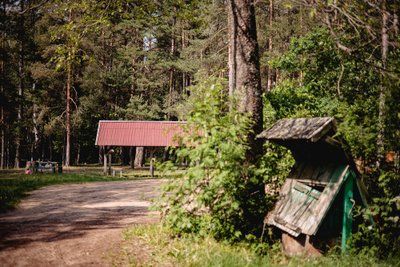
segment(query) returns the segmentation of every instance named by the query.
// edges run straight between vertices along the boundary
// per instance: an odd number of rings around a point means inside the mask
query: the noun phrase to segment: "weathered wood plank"
[[[294,140],[299,139],[308,140],[312,142],[316,142],[325,134],[336,125],[334,123],[334,118],[330,117],[320,117],[318,118],[306,118],[288,119],[284,119],[280,120],[274,124],[271,128],[267,129],[256,137],[270,140]]]
[[[267,217],[266,223],[274,225],[291,234],[299,232],[293,229],[300,229],[300,232],[309,235],[314,235],[317,231],[340,189],[340,187],[348,170],[349,166],[341,166],[336,168],[335,172],[331,173],[330,181],[323,190],[322,193],[308,185],[302,183],[295,179],[287,179],[281,191],[281,196],[274,209]],[[325,171],[331,171],[330,167]]]
[[[316,130],[313,133],[308,139],[312,140],[310,141],[313,142],[317,142],[323,136],[327,133],[333,128],[336,129],[335,121],[334,118],[331,118],[328,120]]]
[[[325,188],[320,197],[320,201],[318,203],[312,211],[310,216],[302,229],[304,233],[308,235],[315,235],[320,226],[335,198],[338,193],[343,182],[345,178],[345,176],[349,169],[349,165],[348,165],[344,167],[338,167],[331,177],[331,181]]]

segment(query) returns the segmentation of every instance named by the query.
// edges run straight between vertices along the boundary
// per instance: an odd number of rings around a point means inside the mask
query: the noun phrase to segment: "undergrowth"
[[[261,236],[262,230],[262,221],[268,207],[264,191],[264,175],[257,165],[246,158],[246,154],[249,150],[248,134],[251,130],[252,122],[249,114],[240,111],[238,107],[238,96],[230,98],[225,94],[225,80],[213,77],[201,82],[191,89],[191,96],[188,101],[190,108],[186,119],[188,123],[180,140],[180,145],[174,152],[177,161],[185,162],[189,165],[181,179],[175,179],[163,188],[163,193],[156,206],[161,213],[164,224],[176,233],[195,233],[200,236],[210,235],[220,240],[240,241],[248,235]],[[177,162],[171,162],[172,169]]]
[[[166,228],[159,225],[138,225],[127,229],[124,233],[124,239],[128,242],[138,244],[147,251],[144,262],[138,262],[132,255],[129,261],[133,266],[227,266],[231,267],[240,266],[332,266],[350,267],[359,266],[400,266],[397,259],[388,259],[384,261],[380,261],[374,257],[365,253],[361,254],[349,254],[343,255],[332,253],[322,257],[316,258],[294,257],[287,257],[282,254],[279,242],[269,246],[267,245],[261,250],[255,248],[254,244],[244,242],[232,244],[225,242],[219,242],[210,237],[201,238],[192,234],[179,237],[173,235],[171,231]]]

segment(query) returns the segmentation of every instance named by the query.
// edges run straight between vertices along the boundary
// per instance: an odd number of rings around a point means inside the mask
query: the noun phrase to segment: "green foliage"
[[[181,140],[182,145],[186,145],[176,150],[177,157],[188,162],[189,166],[183,178],[173,181],[165,190],[159,206],[162,212],[165,224],[178,233],[197,233],[203,236],[209,234],[219,239],[239,240],[249,233],[259,233],[266,205],[263,195],[263,177],[255,175],[256,166],[248,166],[245,160],[245,152],[247,148],[246,138],[251,123],[247,115],[239,113],[234,100],[230,100],[226,95],[223,81],[212,77],[192,89],[193,97],[189,99],[193,107],[188,116],[187,134]]]
[[[271,61],[272,66],[282,70],[287,78],[281,81],[267,97],[275,111],[277,118],[294,117],[333,116],[339,121],[338,130],[345,138],[349,145],[354,156],[363,158],[369,162],[373,162],[376,156],[377,113],[378,84],[379,80],[373,72],[358,62],[360,59],[359,55],[351,57],[338,51],[330,34],[325,28],[317,28],[302,37],[293,39],[288,51]],[[303,80],[293,79],[292,75],[302,70],[304,76]]]
[[[361,251],[376,257],[383,258],[399,256],[400,246],[400,189],[398,185],[399,181],[399,175],[391,171],[387,172],[383,171],[379,176],[378,183],[374,185],[376,187],[374,195],[381,197],[374,197],[368,207],[359,211],[359,215],[363,217],[364,223],[360,224],[357,232],[352,237],[350,241],[352,247],[357,253]],[[371,225],[371,217],[376,222]]]
[[[161,110],[159,106],[155,103],[149,106],[148,102],[143,99],[143,97],[137,96],[131,96],[130,100],[125,109],[120,108],[116,111],[117,115],[116,118],[123,118],[129,120],[152,120],[160,118]]]
[[[265,145],[265,152],[259,163],[257,167],[254,171],[254,175],[258,177],[263,177],[263,183],[265,184],[266,196],[266,203],[265,201],[267,211],[272,209],[278,198],[280,188],[283,184],[291,169],[294,164],[294,160],[289,150],[281,146],[276,145],[272,143],[267,142]],[[267,239],[273,239],[273,237],[267,237]],[[276,241],[274,240],[267,240],[270,241]]]
[[[353,236],[352,245],[356,252],[364,248],[374,255],[381,257],[394,256],[399,249],[399,216],[398,197],[400,193],[398,189],[399,180],[398,167],[393,163],[382,166],[380,170],[376,170],[377,150],[377,140],[379,123],[378,118],[378,100],[382,81],[377,70],[364,63],[370,60],[371,54],[365,51],[350,55],[337,49],[335,41],[333,37],[326,28],[320,27],[314,29],[302,37],[292,39],[290,48],[281,55],[270,61],[272,66],[282,71],[283,80],[276,85],[272,91],[266,95],[266,100],[273,108],[275,118],[295,117],[334,116],[338,122],[338,132],[347,142],[352,155],[359,161],[365,173],[363,179],[373,200],[369,208],[359,213],[365,217],[365,222],[361,224],[358,232]],[[385,122],[385,131],[392,133],[398,131],[398,121],[390,111]],[[394,136],[388,134],[385,143],[386,149],[398,151]],[[387,105],[395,112],[399,109],[388,100]],[[376,224],[371,228],[370,215],[377,219]],[[299,79],[298,74],[301,70],[304,79]],[[391,85],[385,84],[390,92]],[[397,84],[394,78],[393,85]]]
[[[392,199],[388,198],[375,198],[367,209],[362,211],[360,214],[364,215],[365,223],[359,225],[357,232],[353,234],[350,240],[350,245],[355,253],[367,253],[373,257],[377,257],[382,259],[399,256],[400,246],[400,211],[400,199],[398,197]],[[370,216],[376,220],[376,223],[371,226]]]
[[[285,80],[276,87],[275,86],[274,90],[267,94],[265,100],[271,105],[274,110],[276,118],[299,117],[309,117],[313,115],[313,112],[316,108],[316,100],[314,96],[310,93],[308,89],[302,86],[297,88],[296,82],[292,80]]]

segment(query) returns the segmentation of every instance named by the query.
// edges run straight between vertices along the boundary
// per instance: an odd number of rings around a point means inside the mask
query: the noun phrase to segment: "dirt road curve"
[[[149,204],[148,200],[157,195],[159,186],[163,182],[159,180],[144,180],[138,181],[108,182],[50,186],[33,192],[28,198],[23,201],[17,210],[0,215],[0,266],[41,266],[110,266],[120,252],[119,246],[122,241],[121,231],[129,225],[156,222],[158,221],[158,214],[148,211]]]

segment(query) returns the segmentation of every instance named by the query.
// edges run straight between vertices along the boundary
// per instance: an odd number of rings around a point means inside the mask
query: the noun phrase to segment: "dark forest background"
[[[24,167],[24,161],[34,159],[62,161],[67,165],[99,162],[99,149],[94,145],[98,121],[102,119],[119,120],[185,120],[187,113],[186,101],[191,94],[191,87],[211,76],[228,78],[228,31],[226,2],[221,0],[186,1],[180,0],[156,1],[103,1],[81,0],[76,1],[4,0],[0,7],[0,106],[1,168]],[[398,168],[400,111],[399,106],[399,4],[391,1],[354,1],[258,0],[255,4],[264,108],[265,126],[280,118],[289,117],[334,116],[339,122],[339,130],[348,142],[354,157],[363,170],[370,170],[386,166]]]

